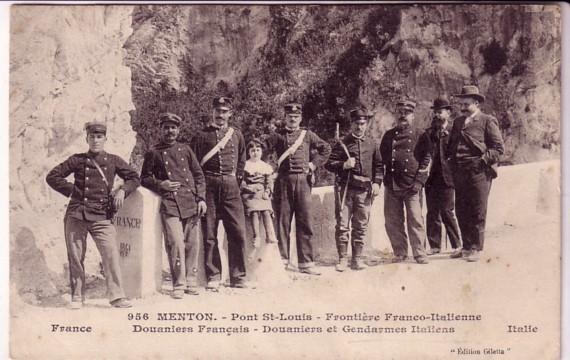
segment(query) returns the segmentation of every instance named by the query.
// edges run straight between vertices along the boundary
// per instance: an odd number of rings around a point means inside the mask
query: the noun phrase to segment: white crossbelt
[[[234,129],[230,127],[225,135],[202,159],[200,163],[202,167],[208,160],[222,149],[224,148],[227,143],[228,143],[232,136],[234,131]]]
[[[281,164],[289,155],[294,154],[299,147],[302,143],[307,132],[307,130],[302,130],[300,135],[296,141],[279,157],[277,167],[279,168]]]

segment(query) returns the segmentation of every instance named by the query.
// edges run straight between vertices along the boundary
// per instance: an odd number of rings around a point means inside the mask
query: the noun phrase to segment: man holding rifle
[[[383,171],[379,145],[370,137],[365,134],[372,116],[365,108],[356,108],[350,111],[351,133],[338,142],[334,147],[325,168],[336,174],[335,199],[336,226],[335,233],[336,243],[339,256],[339,262],[336,266],[336,271],[343,272],[348,268],[348,253],[349,231],[352,224],[352,230],[350,236],[352,251],[351,266],[352,270],[362,270],[367,267],[362,260],[362,255],[372,201],[380,193]]]

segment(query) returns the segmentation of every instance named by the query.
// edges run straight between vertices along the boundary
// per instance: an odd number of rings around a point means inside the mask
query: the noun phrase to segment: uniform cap
[[[397,107],[402,107],[409,110],[414,111],[416,106],[416,104],[414,101],[408,100],[402,100],[397,103]]]
[[[353,109],[349,112],[351,120],[357,120],[363,117],[367,119],[366,120],[370,119],[373,115],[373,114],[363,107],[358,107]]]
[[[106,135],[107,127],[105,123],[95,122],[89,122],[85,124],[85,130],[87,134],[94,133],[101,133]]]
[[[284,106],[285,113],[288,114],[301,114],[302,112],[302,105],[298,103],[289,103]]]
[[[231,98],[225,97],[215,97],[213,100],[213,104],[214,108],[229,110],[232,108],[232,102]]]
[[[165,113],[161,115],[159,119],[159,126],[161,126],[163,124],[168,122],[176,124],[178,126],[180,126],[181,122],[181,118],[178,116],[174,114],[170,113]]]

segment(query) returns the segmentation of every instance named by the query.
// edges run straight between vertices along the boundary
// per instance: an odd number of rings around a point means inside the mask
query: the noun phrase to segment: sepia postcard
[[[310,2],[66,3],[13,3],[4,7],[9,12],[7,165],[9,186],[7,222],[8,316],[6,324],[10,359],[556,359],[563,357],[562,334],[563,66],[563,13],[568,11],[567,4],[475,3]],[[440,140],[447,135],[450,143],[417,155],[424,139]],[[252,170],[257,148],[267,167]],[[437,138],[427,135],[439,125]]]

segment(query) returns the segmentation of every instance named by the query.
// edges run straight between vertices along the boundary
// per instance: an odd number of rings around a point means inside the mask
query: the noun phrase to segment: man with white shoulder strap
[[[278,157],[278,175],[274,190],[274,209],[277,219],[277,233],[281,255],[287,265],[290,259],[289,248],[289,242],[292,218],[295,213],[296,221],[296,240],[299,272],[313,275],[321,275],[315,267],[311,239],[313,234],[311,224],[311,191],[313,184],[314,170],[325,163],[330,155],[331,149],[330,145],[311,131],[300,127],[302,119],[302,105],[295,103],[285,105],[285,127],[271,134],[267,140],[267,149],[274,149]],[[311,154],[311,149],[317,149],[316,154]]]
[[[228,256],[230,279],[230,286],[242,288],[246,287],[245,278],[246,273],[243,254],[243,249],[246,235],[244,210],[239,187],[246,159],[244,138],[240,130],[227,124],[232,115],[232,99],[225,97],[215,97],[213,101],[213,122],[201,130],[197,132],[191,141],[191,146],[202,167],[206,180],[206,201],[207,209],[206,216],[202,218],[202,225],[204,241],[204,250],[206,274],[208,283],[206,289],[217,291],[221,278],[221,263],[217,230],[219,221],[222,220],[228,238]]]

